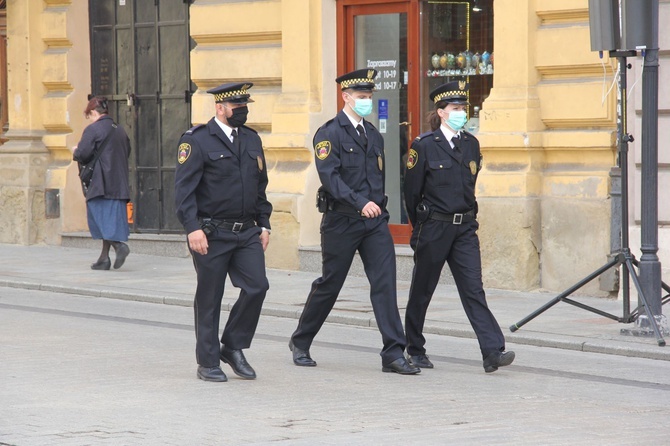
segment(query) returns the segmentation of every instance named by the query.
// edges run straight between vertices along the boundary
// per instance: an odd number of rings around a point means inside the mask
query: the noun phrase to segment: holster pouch
[[[323,189],[319,188],[317,192],[316,202],[316,206],[318,210],[320,213],[324,213],[328,211],[329,209],[328,205],[329,205],[328,195],[327,194]]]
[[[211,218],[203,218],[201,221],[201,228],[204,233],[208,237],[216,230],[217,226],[217,225],[213,223]]]
[[[419,203],[416,208],[416,213],[417,221],[418,223],[422,223],[426,221],[429,217],[430,215],[430,209],[423,203]]]

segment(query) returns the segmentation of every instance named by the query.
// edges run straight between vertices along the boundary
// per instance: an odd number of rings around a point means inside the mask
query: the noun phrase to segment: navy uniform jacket
[[[205,217],[242,222],[251,219],[255,220],[257,225],[270,229],[269,219],[272,211],[272,206],[266,197],[266,189],[268,182],[267,169],[261,140],[257,133],[249,127],[243,126],[238,128],[240,143],[240,158],[236,153],[233,144],[213,118],[207,124],[194,127],[181,136],[178,151],[178,161],[175,176],[175,200],[178,218],[188,234],[200,228],[198,217]]]
[[[422,202],[432,210],[447,214],[462,213],[470,211],[478,212],[475,194],[475,187],[478,174],[482,166],[482,158],[478,140],[472,135],[464,131],[460,131],[460,153],[452,148],[440,129],[433,132],[427,132],[415,139],[409,153],[406,168],[404,184],[404,194],[408,215],[412,225],[416,226],[416,206]]]
[[[98,197],[102,197],[106,199],[115,199],[128,201],[130,199],[128,159],[131,151],[130,141],[124,129],[119,125],[115,128],[111,125],[115,122],[109,115],[104,114],[97,121],[90,124],[84,129],[82,136],[73,157],[75,161],[85,163],[91,161],[94,156],[95,149],[99,147],[110,132],[114,132],[103,149],[94,167],[93,176],[86,195],[86,201]]]
[[[357,132],[344,111],[340,111],[334,119],[328,121],[317,131],[313,140],[316,166],[323,188],[337,201],[353,207],[360,212],[368,202],[372,201],[381,206],[384,200],[384,142],[382,136],[372,124],[363,120],[368,140],[368,148],[364,147]]]

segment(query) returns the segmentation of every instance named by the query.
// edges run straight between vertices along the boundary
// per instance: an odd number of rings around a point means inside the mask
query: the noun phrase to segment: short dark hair
[[[108,101],[106,97],[102,96],[93,96],[89,101],[85,110],[84,109],[84,114],[87,118],[94,110],[101,114],[108,114]]]

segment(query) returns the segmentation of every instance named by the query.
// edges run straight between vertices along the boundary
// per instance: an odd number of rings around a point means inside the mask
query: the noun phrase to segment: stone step
[[[145,234],[131,233],[129,237],[128,243],[133,253],[140,254],[173,257],[187,257],[190,255],[187,247],[186,236],[179,234]],[[88,232],[71,232],[69,233],[61,233],[61,245],[65,247],[84,248],[97,250],[101,248],[101,240],[93,240]]]
[[[129,237],[129,245],[133,253],[140,254],[173,257],[189,257],[189,253],[184,235],[170,234],[145,234],[131,233]],[[322,270],[321,246],[307,246],[299,248],[300,271],[315,272],[315,280]],[[413,260],[413,252],[408,245],[395,245],[397,280],[410,281],[414,265]],[[98,240],[93,240],[88,232],[61,233],[61,245],[65,247],[82,248],[96,250],[100,249],[102,243]],[[357,253],[348,274],[359,277],[365,277],[363,265],[358,253]],[[453,285],[454,281],[446,263],[438,283],[442,284]]]
[[[396,257],[397,280],[411,281],[414,264],[413,257],[413,252],[409,245],[395,245]],[[299,248],[300,271],[313,272],[318,275],[322,273],[322,259],[320,246],[306,246]],[[351,276],[365,277],[365,274],[362,262],[357,252],[349,272]],[[454,281],[447,264],[445,263],[439,282],[441,284],[453,285]]]

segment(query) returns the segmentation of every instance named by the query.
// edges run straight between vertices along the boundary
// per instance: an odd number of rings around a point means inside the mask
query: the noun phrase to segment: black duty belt
[[[206,225],[219,229],[229,230],[236,233],[256,226],[256,222],[252,219],[239,222],[232,221],[228,220],[220,220],[212,218],[199,218],[199,221],[202,226]]]
[[[475,215],[472,210],[465,213],[447,214],[435,211],[432,211],[428,219],[430,219],[447,222],[457,225],[474,220],[475,220]]]
[[[362,218],[361,213],[351,206],[337,202],[333,202],[330,210],[342,214],[353,217]]]

